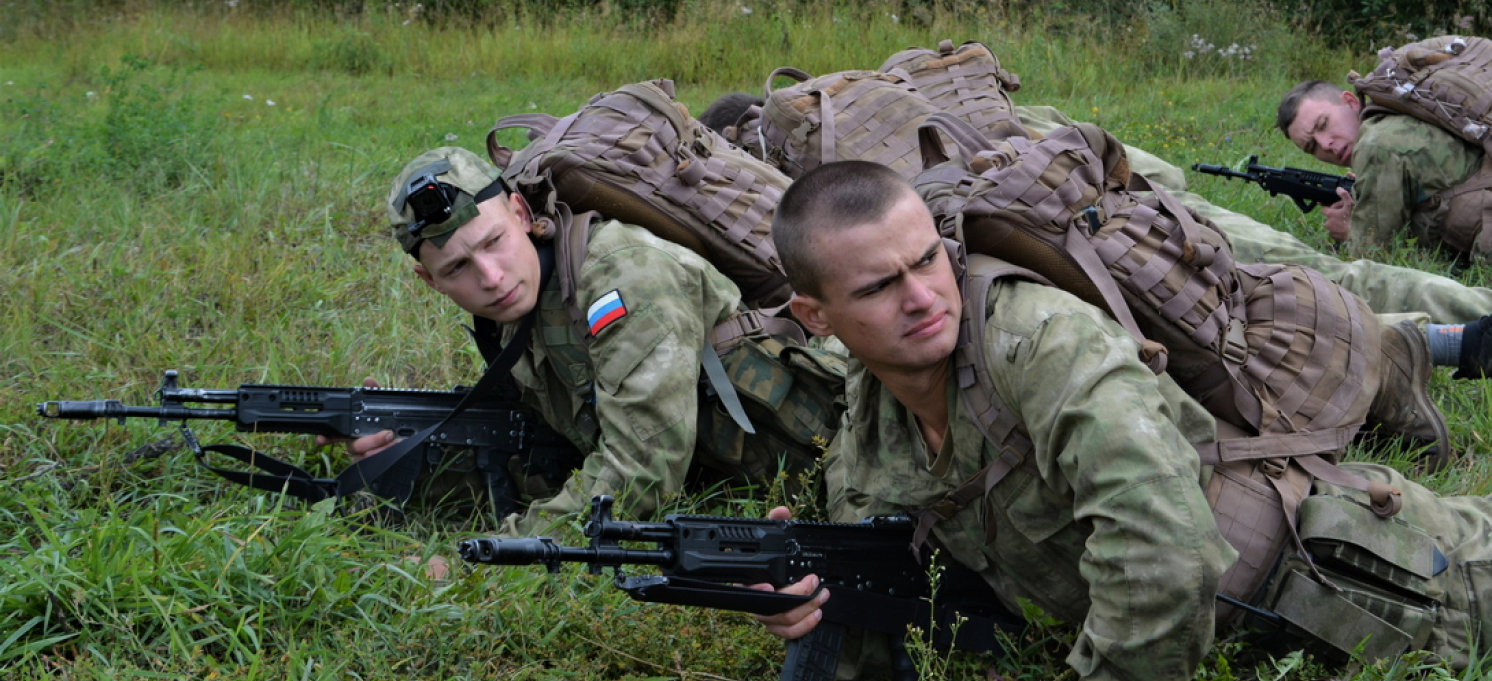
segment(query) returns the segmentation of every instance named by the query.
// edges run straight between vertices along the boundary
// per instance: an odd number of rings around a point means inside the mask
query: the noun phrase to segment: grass
[[[36,402],[107,397],[148,405],[163,368],[181,369],[183,386],[219,388],[250,381],[352,386],[369,375],[392,387],[445,387],[474,380],[481,370],[456,309],[418,283],[384,230],[381,201],[402,162],[429,147],[454,143],[481,152],[487,126],[504,114],[538,111],[564,115],[593,95],[635,80],[670,76],[693,112],[727,91],[757,91],[772,68],[790,64],[814,73],[876,66],[896,50],[945,38],[984,40],[1023,81],[1017,102],[1053,105],[1177,164],[1237,161],[1254,152],[1267,164],[1317,167],[1272,129],[1274,101],[1300,77],[1333,77],[1368,64],[1368,56],[1333,51],[1279,23],[1267,25],[1273,47],[1248,63],[1197,63],[1143,22],[1115,31],[1068,17],[1022,15],[997,5],[869,3],[852,9],[827,3],[686,2],[671,22],[602,4],[551,17],[520,6],[469,28],[433,24],[403,9],[373,5],[342,15],[219,7],[191,9],[142,1],[66,23],[0,32],[0,425],[0,671],[9,678],[460,679],[774,679],[781,646],[743,615],[634,604],[602,580],[526,569],[455,569],[449,581],[431,582],[408,558],[450,552],[455,540],[494,529],[481,515],[417,512],[401,527],[385,527],[227,485],[199,470],[181,447],[126,463],[127,453],[172,435],[153,422],[65,424],[36,418]],[[1023,653],[998,661],[956,654],[946,676],[980,675],[993,663],[1007,679],[1061,675],[1070,629],[1048,622],[1016,644]],[[1194,191],[1324,246],[1319,219],[1251,187],[1187,173]],[[1433,385],[1461,449],[1486,452],[1487,388],[1438,375]],[[1256,663],[1235,644],[1223,644],[1201,673],[1204,678],[1309,678],[1322,670],[1306,660]],[[295,437],[241,437],[212,424],[197,429],[205,442],[239,439],[327,474],[345,465],[342,454]],[[1488,466],[1470,455],[1426,482],[1443,493],[1487,494]],[[1341,672],[1354,679],[1433,678],[1423,659],[1413,658]],[[757,515],[764,505],[747,496],[674,499],[679,509]],[[1446,261],[1404,247],[1379,257],[1450,274]],[[1484,285],[1484,271],[1454,275]]]

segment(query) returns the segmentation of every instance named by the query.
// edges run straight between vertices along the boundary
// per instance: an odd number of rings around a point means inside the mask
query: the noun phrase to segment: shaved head
[[[772,237],[790,284],[795,292],[814,297],[822,297],[821,267],[813,252],[815,234],[828,230],[838,230],[880,221],[905,196],[917,197],[910,184],[887,166],[866,161],[852,160],[821,165],[805,174],[789,186],[775,210],[772,228]]]

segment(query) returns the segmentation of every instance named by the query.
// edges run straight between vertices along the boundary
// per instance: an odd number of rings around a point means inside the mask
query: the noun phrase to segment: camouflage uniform
[[[1303,265],[1315,270],[1362,298],[1375,311],[1381,313],[1425,312],[1434,323],[1451,324],[1473,320],[1492,313],[1492,290],[1465,286],[1449,278],[1413,269],[1386,265],[1368,260],[1345,261],[1314,250],[1293,236],[1246,217],[1211,204],[1202,197],[1186,191],[1185,177],[1180,169],[1144,151],[1125,145],[1134,171],[1173,192],[1179,200],[1213,221],[1228,234],[1234,250],[1235,260],[1240,263],[1260,262]],[[1074,122],[1063,113],[1050,107],[1016,107],[1022,123],[1040,133]],[[1360,188],[1365,184],[1360,177],[1355,187]]]
[[[776,472],[781,458],[797,469],[812,460],[814,453],[765,437],[736,442],[734,452],[704,440],[712,418],[725,418],[709,410],[699,413],[701,356],[713,327],[741,309],[739,288],[696,253],[637,227],[610,220],[594,228],[585,259],[576,279],[576,299],[583,310],[612,291],[618,292],[627,313],[603,328],[588,349],[582,346],[560,298],[558,275],[541,294],[537,308],[539,316],[529,350],[512,370],[526,400],[539,410],[545,420],[587,453],[584,464],[559,490],[526,488],[526,496],[538,499],[524,517],[511,516],[503,529],[514,537],[539,529],[538,513],[563,514],[587,508],[589,499],[596,494],[622,494],[632,513],[645,514],[657,509],[664,497],[679,492],[697,456],[702,464],[742,482],[763,482]],[[506,325],[501,342],[510,341],[515,325]]]
[[[1084,625],[1067,662],[1088,679],[1189,679],[1213,639],[1214,599],[1220,576],[1237,555],[1218,533],[1202,491],[1203,473],[1191,444],[1213,438],[1214,421],[1167,377],[1158,378],[1138,361],[1134,342],[1121,328],[1067,293],[1029,283],[1002,281],[992,287],[985,356],[995,387],[1030,432],[1035,448],[1027,463],[1012,472],[986,496],[988,517],[976,502],[933,529],[939,544],[960,562],[982,573],[1009,607],[1020,597],[1067,621]],[[930,457],[911,414],[870,375],[863,374],[849,400],[854,409],[833,450],[828,476],[835,519],[892,513],[933,503],[999,456],[956,397],[954,376],[949,379],[950,430],[937,457]],[[992,544],[985,541],[988,521],[998,528]]]
[[[1440,127],[1407,115],[1371,114],[1362,121],[1352,153],[1352,167],[1357,176],[1352,192],[1357,204],[1352,213],[1352,237],[1374,245],[1389,245],[1399,240],[1399,233],[1408,224],[1421,245],[1434,247],[1440,244],[1440,227],[1430,206],[1421,206],[1443,191],[1463,182],[1480,167],[1483,153]]]
[[[1191,444],[1215,438],[1215,421],[1166,376],[1155,377],[1138,360],[1133,339],[1100,312],[1061,291],[1004,279],[991,288],[983,356],[994,387],[1032,437],[1033,454],[986,494],[934,528],[935,543],[963,564],[982,573],[1008,608],[1020,597],[1081,628],[1067,661],[1083,679],[1188,680],[1212,643],[1218,578],[1238,555],[1220,536],[1203,493],[1212,469],[1200,465]],[[838,521],[914,510],[935,503],[999,457],[999,450],[984,439],[949,380],[950,425],[940,452],[929,453],[912,414],[859,365],[853,365],[851,413],[830,454],[826,478],[833,518]],[[1468,497],[1442,499],[1385,467],[1354,463],[1345,468],[1404,490],[1404,510],[1392,520],[1361,520],[1332,536],[1373,546],[1385,538],[1426,527],[1451,564],[1447,571],[1414,585],[1428,599],[1440,600],[1437,612],[1420,619],[1409,643],[1466,663],[1467,630],[1492,614],[1478,610],[1492,593],[1492,540],[1488,536],[1492,500]],[[1366,512],[1366,494],[1319,482],[1305,512],[1335,517],[1318,509],[1342,498]],[[842,679],[880,667],[873,644],[857,639],[840,662]],[[1338,596],[1300,606],[1335,617],[1347,610]],[[1397,616],[1391,606],[1375,610],[1389,621],[1413,623],[1413,614]],[[1483,636],[1476,641],[1484,651],[1492,640]],[[1296,630],[1300,644],[1314,640]]]

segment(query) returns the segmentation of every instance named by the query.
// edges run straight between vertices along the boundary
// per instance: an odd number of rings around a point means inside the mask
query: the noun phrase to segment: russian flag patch
[[[590,332],[592,336],[598,336],[602,330],[611,324],[627,315],[627,308],[618,290],[614,289],[600,297],[588,307],[587,318]]]

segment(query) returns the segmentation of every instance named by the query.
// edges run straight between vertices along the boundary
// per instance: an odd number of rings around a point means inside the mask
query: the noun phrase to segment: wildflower
[[[243,99],[251,101],[253,101],[254,97],[252,95],[248,94],[243,94]]]
[[[889,16],[892,22],[895,23],[899,23],[899,17],[895,14],[890,14]]]
[[[1193,59],[1196,55],[1195,51],[1188,50],[1183,53],[1183,57],[1187,59]]]
[[[226,0],[225,4],[230,8],[235,8],[239,5],[239,0]]]
[[[1420,40],[1417,35],[1412,33],[1406,33],[1405,38],[1412,42]]]
[[[531,101],[527,103],[530,110],[537,109],[537,105],[535,102]]]
[[[456,141],[459,137],[453,133],[447,133],[444,138],[448,141]]]
[[[754,12],[750,7],[741,6],[740,11],[742,15],[750,15]]]
[[[93,91],[89,91],[85,93],[85,97],[89,99],[93,99],[96,97],[96,93]]]
[[[276,102],[272,100],[265,100],[266,105],[271,107],[276,106]]]

